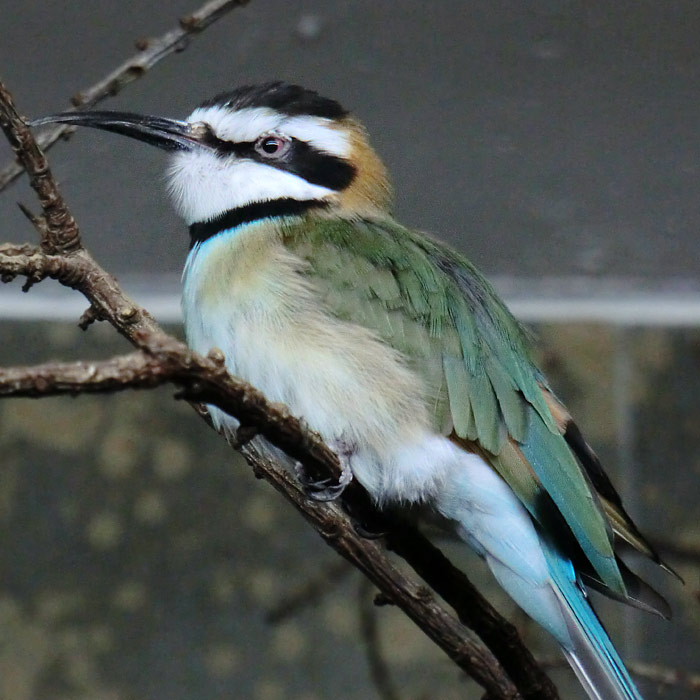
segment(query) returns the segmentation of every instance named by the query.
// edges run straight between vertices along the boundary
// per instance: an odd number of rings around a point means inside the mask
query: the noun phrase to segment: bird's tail
[[[437,510],[455,524],[457,534],[484,558],[498,582],[518,605],[558,641],[591,700],[643,700],[589,603],[571,561],[553,543],[546,532],[536,527],[524,506],[500,477],[476,455],[460,455],[457,468],[436,498]]]
[[[564,654],[591,700],[643,700],[641,696],[607,634],[577,581],[571,563],[547,548],[546,544],[544,547],[556,593],[559,599],[570,638],[570,644],[561,644]]]

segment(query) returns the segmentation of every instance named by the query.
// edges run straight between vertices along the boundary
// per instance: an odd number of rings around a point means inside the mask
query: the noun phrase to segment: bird
[[[276,81],[239,87],[203,101],[185,120],[111,111],[67,112],[33,120],[32,126],[58,122],[116,132],[169,151],[167,183],[175,207],[189,229],[190,247],[183,273],[182,305],[187,344],[201,354],[220,348],[229,371],[256,386],[270,400],[283,403],[338,452],[344,471],[339,483],[315,493],[320,498],[337,496],[350,479],[357,479],[379,506],[421,506],[483,558],[503,590],[556,640],[589,697],[595,700],[641,700],[641,695],[589,601],[588,587],[647,611],[670,617],[668,603],[629,569],[619,555],[626,545],[667,568],[629,515],[602,464],[534,360],[532,334],[514,318],[485,277],[462,254],[433,237],[400,224],[392,214],[392,189],[387,171],[361,122],[338,102],[302,86]],[[216,427],[233,436],[236,420],[212,405],[209,412]]]

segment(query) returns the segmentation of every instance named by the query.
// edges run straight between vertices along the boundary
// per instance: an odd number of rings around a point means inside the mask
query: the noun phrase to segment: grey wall
[[[454,242],[488,272],[524,276],[587,274],[647,279],[682,278],[693,286],[700,264],[696,243],[700,211],[697,176],[700,142],[700,4],[695,0],[546,1],[496,0],[384,1],[254,0],[197,39],[186,52],[159,65],[152,73],[106,106],[184,117],[204,97],[244,82],[278,78],[301,82],[338,98],[364,119],[396,179],[398,213],[405,222],[433,231]],[[161,33],[194,4],[185,0],[142,3],[123,1],[18,3],[1,1],[0,67],[22,106],[32,116],[62,109],[69,95],[103,75],[130,52],[134,38]],[[84,133],[54,151],[52,160],[93,249],[112,269],[178,271],[186,248],[185,233],[163,196],[162,155],[104,134]],[[0,231],[21,238],[28,229],[7,196],[0,202]]]

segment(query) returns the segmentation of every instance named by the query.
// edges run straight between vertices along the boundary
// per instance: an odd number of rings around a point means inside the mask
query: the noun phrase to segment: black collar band
[[[256,202],[224,212],[210,221],[195,223],[189,226],[190,238],[190,249],[224,231],[238,226],[267,218],[300,215],[312,208],[329,206],[326,202],[317,200],[298,200],[290,198],[282,198],[261,202]]]

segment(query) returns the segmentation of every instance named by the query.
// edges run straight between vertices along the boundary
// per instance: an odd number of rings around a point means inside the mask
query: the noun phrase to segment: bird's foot
[[[353,518],[352,525],[353,523],[353,528],[358,535],[364,539],[373,540],[380,539],[386,535],[386,530],[378,528],[369,527],[365,524]]]
[[[339,459],[342,469],[339,479],[331,478],[316,480],[309,478],[303,465],[297,461],[295,470],[307,496],[312,499],[321,502],[330,502],[340,497],[353,478],[353,475],[350,462],[354,449],[344,441],[338,440],[332,446]]]

